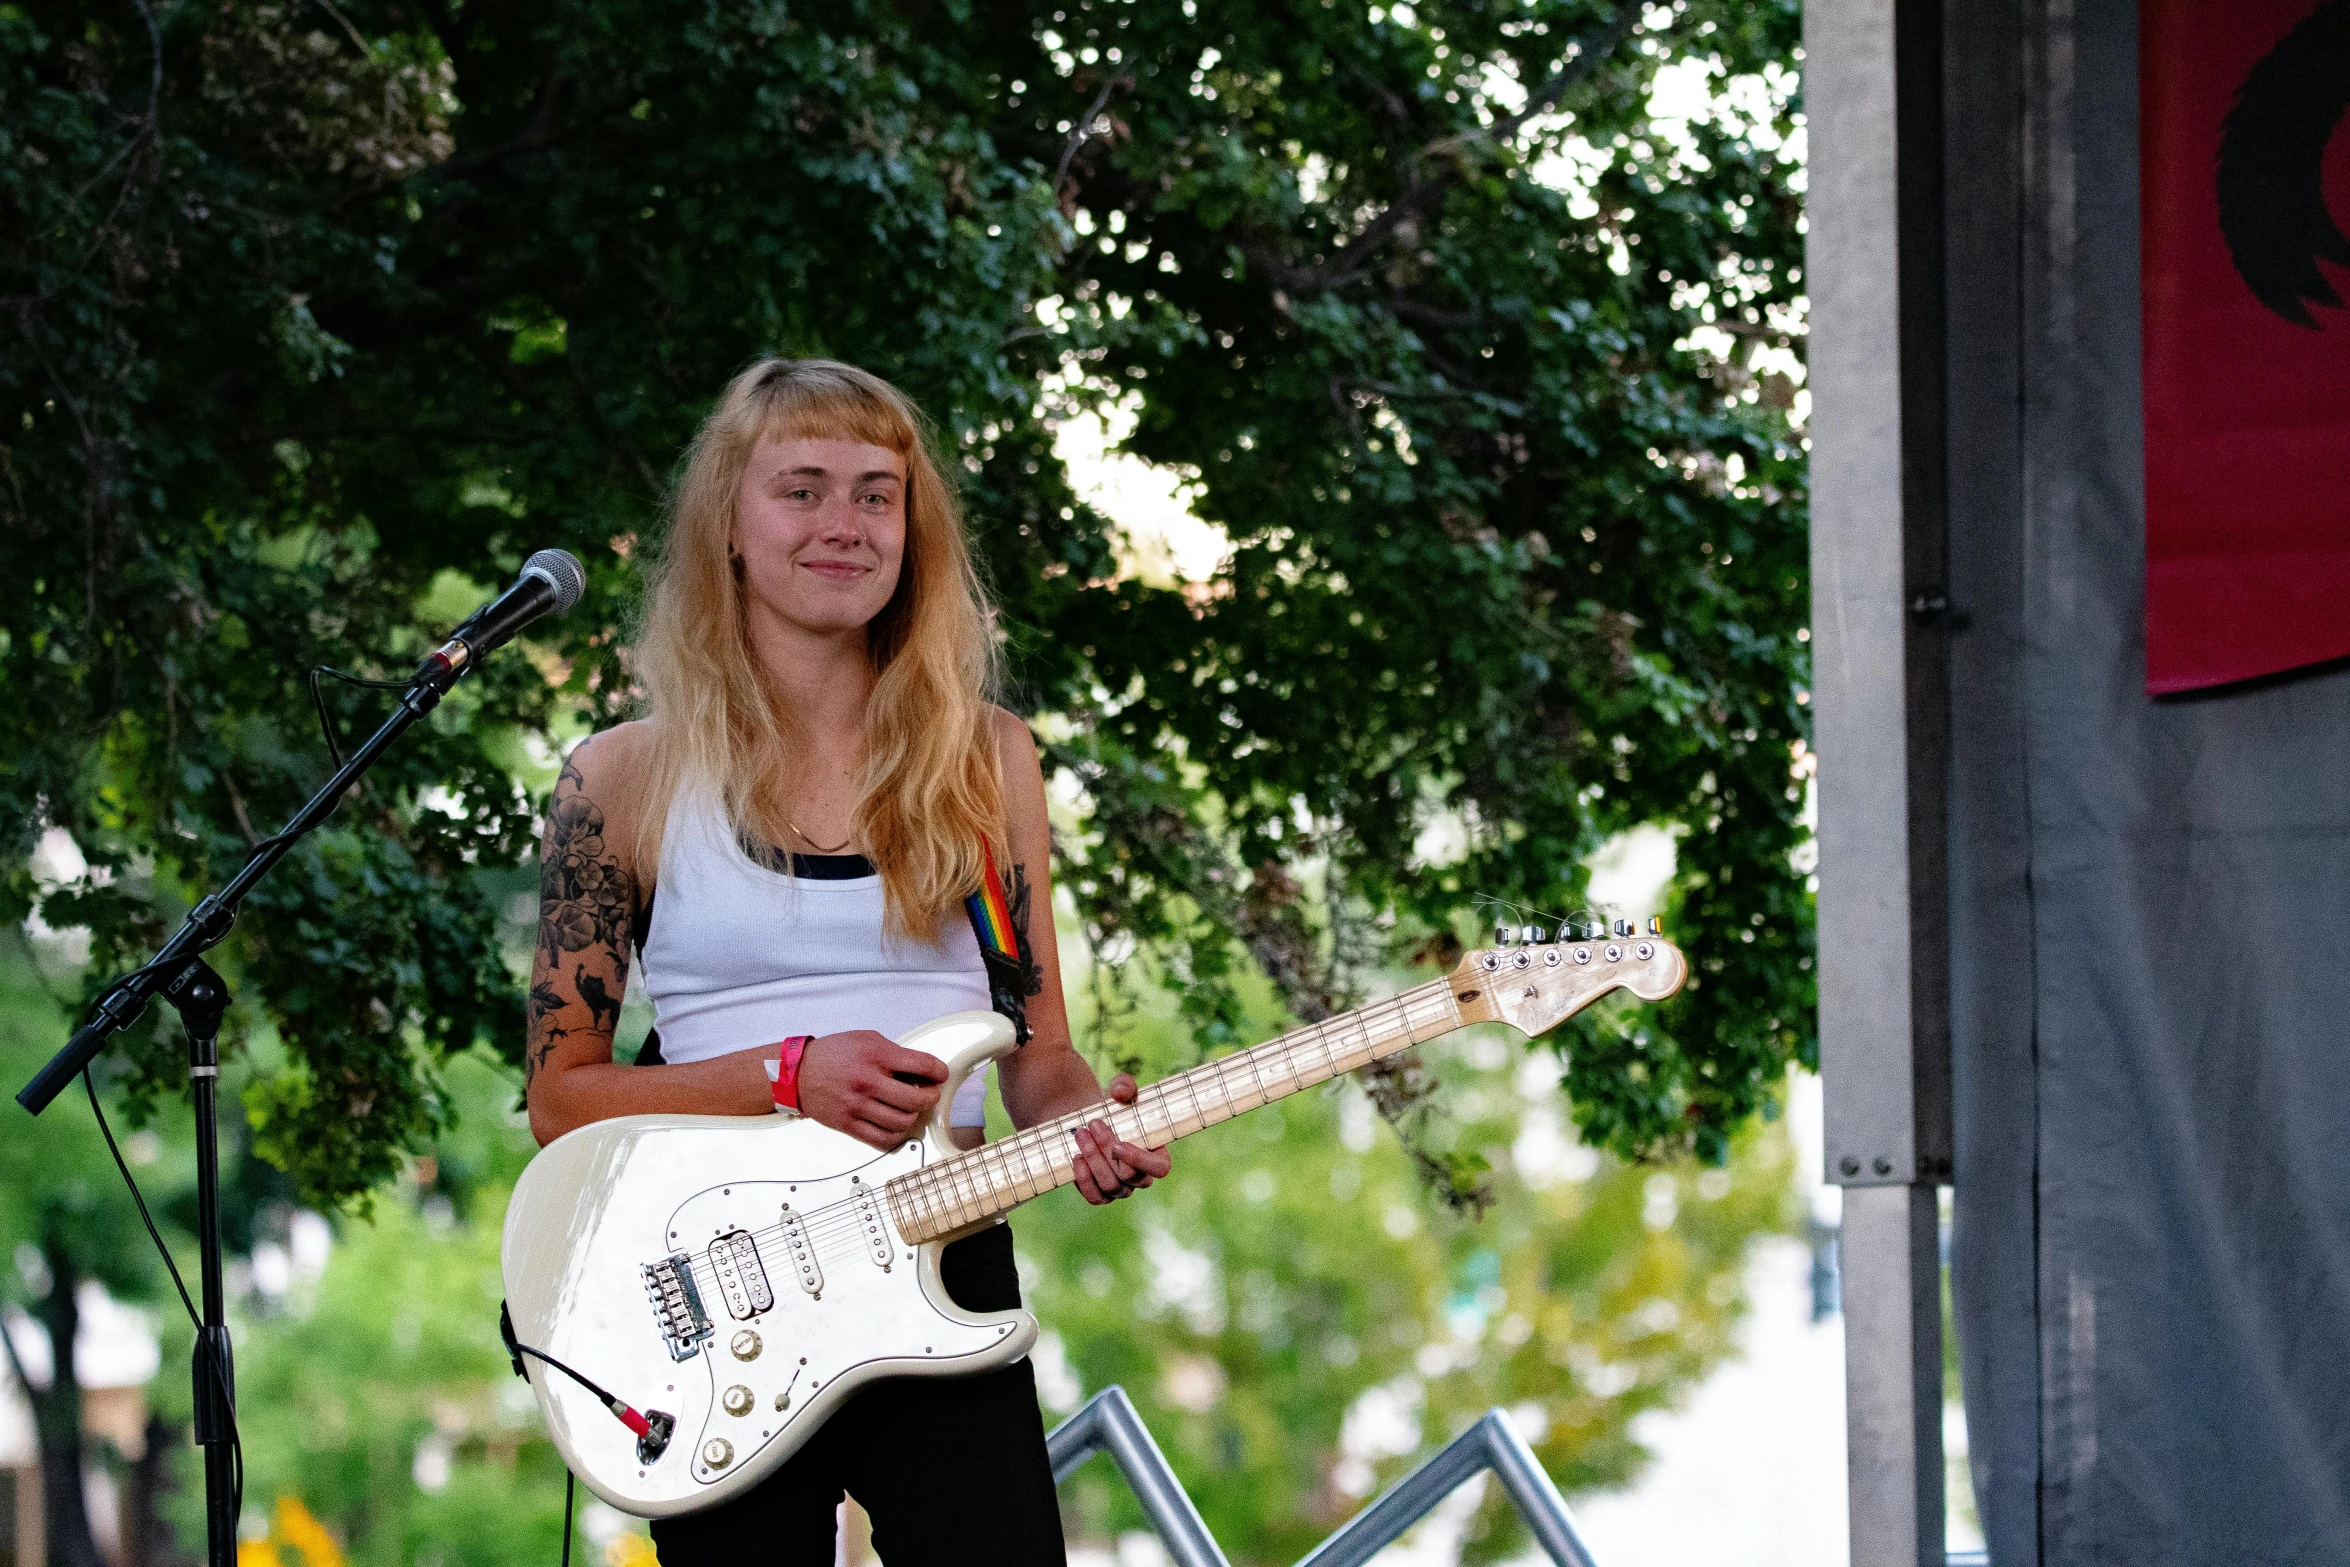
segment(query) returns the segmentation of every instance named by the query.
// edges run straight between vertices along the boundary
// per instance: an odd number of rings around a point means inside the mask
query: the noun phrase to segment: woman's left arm
[[[1050,875],[1050,833],[1040,761],[1031,732],[1017,716],[999,710],[996,715],[1012,864],[1001,869],[1008,902],[1024,914],[1022,933],[1040,970],[1041,989],[1026,1002],[1030,1041],[998,1061],[999,1086],[1006,1109],[1016,1126],[1025,1127],[1104,1102],[1103,1090],[1090,1066],[1074,1048],[1058,961]],[[1082,1124],[1073,1137],[1074,1182],[1090,1204],[1114,1201],[1170,1173],[1170,1155],[1120,1140],[1104,1119]],[[1133,1078],[1121,1072],[1110,1083],[1109,1098],[1131,1104],[1137,1091]]]

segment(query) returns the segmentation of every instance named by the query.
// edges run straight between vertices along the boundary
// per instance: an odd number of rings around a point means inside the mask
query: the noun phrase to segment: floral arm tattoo
[[[560,1040],[584,1029],[609,1034],[618,1024],[629,964],[628,943],[633,901],[631,882],[606,844],[604,815],[585,793],[576,763],[567,761],[556,786],[542,850],[540,925],[526,1016],[526,1082],[534,1077]]]

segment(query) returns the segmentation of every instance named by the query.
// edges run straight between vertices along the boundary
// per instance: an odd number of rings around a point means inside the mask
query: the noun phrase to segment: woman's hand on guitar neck
[[[935,1057],[900,1047],[876,1031],[852,1030],[817,1037],[804,1048],[799,1070],[799,1105],[803,1114],[883,1150],[894,1149],[916,1135],[935,1108],[949,1069]]]
[[[1074,1182],[1089,1204],[1101,1205],[1126,1197],[1171,1173],[1171,1156],[1164,1150],[1153,1150],[1120,1140],[1106,1120],[1097,1118],[1077,1128],[1073,1136],[1077,1152],[1074,1168]],[[1120,1104],[1133,1104],[1138,1092],[1134,1078],[1121,1072],[1108,1085],[1109,1098]]]

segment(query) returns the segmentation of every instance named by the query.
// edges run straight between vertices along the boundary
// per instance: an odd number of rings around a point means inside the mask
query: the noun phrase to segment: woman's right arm
[[[772,1093],[761,1061],[775,1050],[751,1050],[699,1062],[639,1071],[613,1062],[613,1042],[628,977],[631,925],[641,899],[632,856],[638,804],[650,737],[643,725],[629,723],[575,746],[556,785],[542,844],[541,906],[526,1015],[526,1093],[532,1131],[541,1145],[584,1124],[616,1116],[648,1113],[769,1114]]]

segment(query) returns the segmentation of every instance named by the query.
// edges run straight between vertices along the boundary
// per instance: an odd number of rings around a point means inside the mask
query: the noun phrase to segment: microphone
[[[416,679],[444,689],[484,655],[507,642],[525,626],[544,615],[567,610],[579,601],[586,584],[584,568],[577,558],[561,549],[544,549],[529,556],[512,587],[467,618],[419,668]]]
[[[557,548],[532,554],[512,587],[468,618],[414,673],[393,715],[347,759],[283,830],[257,843],[249,860],[226,887],[200,900],[156,958],[109,987],[84,1024],[16,1098],[36,1115],[94,1058],[111,1035],[134,1022],[157,992],[173,998],[194,1031],[189,1007],[206,1005],[205,989],[226,997],[217,975],[193,960],[226,937],[240,901],[301,836],[325,822],[347,790],[400,734],[431,711],[474,662],[544,614],[571,608],[585,592],[585,569],[574,556]],[[666,1438],[668,1417],[655,1410],[644,1417]]]

